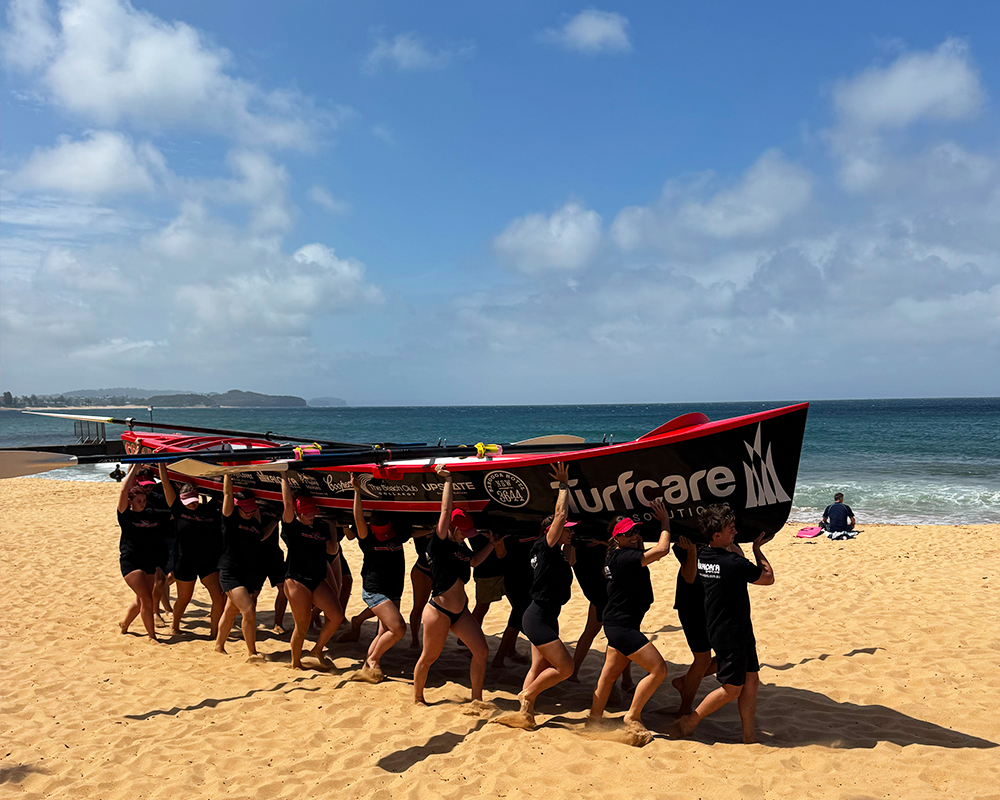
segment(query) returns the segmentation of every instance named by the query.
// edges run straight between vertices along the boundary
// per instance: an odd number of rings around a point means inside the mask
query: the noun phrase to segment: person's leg
[[[701,720],[718,710],[741,695],[743,687],[729,684],[725,684],[706,696],[694,711],[689,715],[682,717],[676,724],[676,731],[682,736],[688,736],[694,731]]]
[[[183,581],[177,580],[177,598],[174,604],[172,622],[171,633],[175,635],[180,633],[180,623],[185,610],[193,596],[195,585],[195,580]]]
[[[423,645],[421,654],[414,668],[414,697],[416,705],[426,705],[424,694],[424,689],[430,666],[437,660],[445,644],[451,625],[449,618],[444,614],[428,604],[424,606],[421,622],[423,629]]]
[[[673,680],[672,685],[677,689],[681,696],[681,703],[678,713],[682,715],[690,714],[693,709],[693,702],[698,689],[703,678],[714,673],[715,669],[715,661],[710,651],[693,653],[693,662],[686,674]]]
[[[585,628],[578,641],[574,652],[573,663],[573,670],[570,680],[578,681],[578,674],[594,640],[601,629],[602,625],[597,616],[597,608],[592,602],[589,607],[587,622]]]
[[[594,691],[590,715],[590,720],[600,719],[603,715],[610,694],[615,682],[629,662],[628,658],[613,647],[608,644],[604,666]]]
[[[157,640],[153,615],[153,605],[152,590],[153,576],[147,574],[141,570],[133,570],[123,578],[135,595],[135,600],[128,610],[125,619],[121,624],[122,633],[126,633],[129,626],[136,616],[140,615],[148,637],[153,641]]]
[[[545,659],[541,652],[533,643],[531,646],[531,664],[522,683],[522,694],[541,672],[550,665]]]
[[[411,637],[410,647],[414,649],[420,646],[419,634],[423,609],[430,597],[432,589],[432,581],[430,577],[416,566],[411,569],[410,577],[413,594],[413,605],[409,617],[409,622]]]
[[[492,604],[490,601],[479,601],[478,598],[475,606],[471,613],[476,620],[481,626],[489,609]]]
[[[518,628],[508,625],[503,634],[497,651],[492,662],[492,666],[496,668],[500,668],[504,667],[506,658],[515,656],[516,652],[516,642],[520,632]]]
[[[242,615],[241,627],[249,656],[256,656],[256,594],[251,595],[244,586],[237,586],[228,593],[228,601],[224,612],[216,642],[216,651],[226,653],[224,645],[236,616]]]
[[[374,611],[366,606],[362,612],[351,619],[351,625],[350,630],[345,632],[338,641],[348,642],[359,641],[362,627],[364,622],[375,617]]]
[[[280,582],[276,587],[276,594],[274,606],[274,620],[273,633],[284,633],[284,618],[288,602],[285,592],[283,582]]]
[[[326,646],[333,635],[344,619],[344,612],[337,595],[328,583],[324,582],[319,584],[312,594],[312,602],[323,611],[325,622],[318,635],[316,644],[310,654],[322,661],[326,660],[323,653]]]
[[[473,701],[482,701],[483,695],[483,687],[488,656],[488,646],[481,627],[471,613],[466,609],[458,620],[451,625],[451,629],[462,643],[469,649],[472,657],[470,668],[471,695]]]
[[[161,605],[167,613],[171,613],[172,609],[170,605],[169,595],[166,585],[166,578],[165,574],[161,568],[157,567],[155,573],[152,590],[152,595],[154,606],[154,612],[163,622],[161,615]]]
[[[747,672],[746,681],[738,699],[738,706],[741,719],[743,738],[744,743],[753,743],[757,742],[755,726],[755,716],[759,683],[759,672]]]
[[[211,601],[210,622],[210,636],[213,640],[217,637],[219,625],[226,603],[226,597],[221,587],[219,573],[217,571],[204,576],[201,580],[202,584],[210,594]]]
[[[226,653],[225,644],[227,641],[236,617],[239,613],[239,609],[232,597],[232,592],[226,592],[226,601],[223,614],[221,618],[216,638],[215,652]]]
[[[631,661],[646,670],[648,674],[641,679],[636,686],[631,705],[624,718],[625,724],[642,727],[641,713],[645,705],[666,677],[667,673],[667,667],[657,648],[650,642],[628,657]]]
[[[365,666],[373,673],[381,673],[380,664],[381,657],[405,635],[406,625],[396,603],[390,600],[382,603],[372,609],[380,624],[378,633],[370,646]]]
[[[291,668],[296,669],[301,669],[301,653],[311,619],[311,613],[313,605],[311,591],[297,580],[289,578],[283,582],[284,592],[291,609],[294,623],[294,628],[290,639],[291,655]]]

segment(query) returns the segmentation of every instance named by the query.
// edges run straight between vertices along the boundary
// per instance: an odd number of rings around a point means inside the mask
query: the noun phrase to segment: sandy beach
[[[411,676],[416,653],[398,645],[382,661],[390,680],[374,687],[344,679],[359,663],[375,626],[367,623],[360,643],[331,645],[332,671],[291,671],[287,635],[269,634],[274,591],[267,586],[259,599],[259,646],[268,662],[250,665],[235,630],[226,656],[214,653],[208,641],[207,592],[199,586],[185,621],[185,633],[156,646],[141,636],[139,623],[124,637],[116,625],[131,597],[117,566],[116,485],[15,478],[0,482],[2,553],[0,557],[0,660],[4,677],[0,779],[4,797],[117,799],[334,796],[340,798],[569,797],[744,798],[998,798],[1000,635],[994,612],[1000,605],[1000,525],[895,527],[866,526],[856,541],[798,540],[789,524],[766,549],[778,578],[772,587],[750,587],[762,669],[758,716],[761,744],[741,745],[735,703],[704,722],[693,740],[671,741],[660,735],[640,750],[585,731],[584,722],[606,643],[599,635],[577,684],[565,683],[541,696],[537,731],[515,731],[463,713],[469,663],[452,638],[430,674],[427,709],[413,708]],[[691,661],[672,606],[676,564],[672,558],[652,567],[656,601],[643,624],[668,662],[669,675],[643,715],[648,726],[661,735],[675,719],[678,696],[669,684]],[[487,671],[486,696],[502,710],[513,710],[526,665],[508,662],[509,669]],[[572,646],[584,625],[587,604],[577,586],[561,617],[563,638]],[[493,607],[484,627],[493,652],[506,619],[506,602]],[[358,576],[361,552],[351,544],[345,552]],[[347,615],[362,610],[358,584]],[[625,705],[611,703],[610,715],[620,719]],[[698,698],[718,685],[708,678]]]

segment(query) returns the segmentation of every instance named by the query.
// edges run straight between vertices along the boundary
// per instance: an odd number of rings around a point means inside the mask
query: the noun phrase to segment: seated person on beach
[[[844,497],[843,493],[835,493],[834,498],[834,503],[828,506],[824,511],[820,527],[830,532],[853,531],[856,523],[852,509],[847,505],[843,503]]]
[[[773,536],[764,532],[752,543],[756,565],[731,549],[736,536],[735,516],[728,505],[711,505],[702,512],[699,522],[709,544],[700,548],[697,555],[698,573],[705,595],[705,608],[709,642],[716,653],[717,679],[722,686],[706,696],[693,713],[682,717],[672,730],[675,735],[688,736],[693,732],[701,720],[737,698],[742,727],[743,742],[756,742],[755,719],[759,664],[751,618],[748,584],[771,585],[774,581],[773,570],[761,551],[761,546]]]

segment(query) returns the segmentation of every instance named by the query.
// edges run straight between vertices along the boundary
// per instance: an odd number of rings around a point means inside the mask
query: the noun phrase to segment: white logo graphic
[[[766,457],[763,453],[761,442],[761,426],[759,422],[753,445],[744,442],[751,463],[744,463],[747,486],[746,509],[783,502],[790,502],[791,499],[780,484],[773,464],[771,443],[767,445]]]
[[[488,473],[484,480],[484,487],[488,495],[499,504],[512,508],[522,507],[528,503],[530,495],[527,485],[516,475],[506,471],[499,470]]]

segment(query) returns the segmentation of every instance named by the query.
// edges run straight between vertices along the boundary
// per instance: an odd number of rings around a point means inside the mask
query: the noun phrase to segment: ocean
[[[921,399],[822,401],[811,402],[791,520],[814,523],[836,492],[841,490],[863,529],[865,524],[955,524],[1000,523],[1000,398]],[[595,442],[612,435],[617,442],[633,439],[683,413],[700,410],[714,420],[785,406],[791,402],[544,406],[366,407],[260,409],[153,409],[154,421],[356,442],[390,441],[464,444],[480,442],[510,442],[550,433],[574,434]],[[10,447],[74,442],[72,421],[0,411],[0,446]],[[111,464],[58,470],[45,477],[79,480],[107,480]],[[90,409],[67,412],[149,420],[148,409]],[[108,437],[122,428],[108,425]]]

